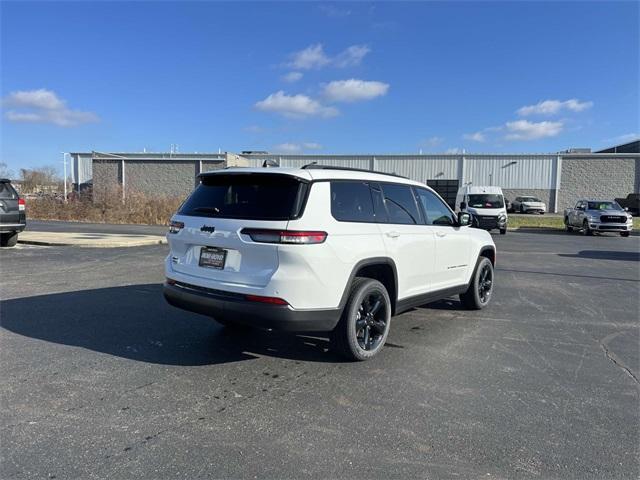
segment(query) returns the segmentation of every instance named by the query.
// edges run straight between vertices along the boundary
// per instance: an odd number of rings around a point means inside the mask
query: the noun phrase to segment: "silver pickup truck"
[[[584,235],[591,235],[595,232],[619,232],[622,237],[628,237],[633,227],[632,216],[615,201],[585,200],[579,200],[573,208],[564,210],[564,223],[568,232],[575,230],[582,230]]]

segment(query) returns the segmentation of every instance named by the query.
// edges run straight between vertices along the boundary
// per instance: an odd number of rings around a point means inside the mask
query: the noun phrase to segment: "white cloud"
[[[552,115],[557,114],[564,110],[568,110],[574,112],[580,112],[590,108],[593,106],[593,102],[589,101],[582,102],[577,99],[570,99],[565,101],[555,100],[545,100],[533,105],[524,106],[517,110],[518,115],[522,116],[537,115]]]
[[[557,135],[562,131],[564,124],[560,122],[545,121],[539,122],[532,122],[525,120],[516,120],[518,121],[507,122],[505,125],[507,132],[508,132],[504,139],[511,140],[533,140],[548,137],[552,137]]]
[[[486,141],[486,137],[484,133],[480,131],[474,133],[468,134],[464,134],[463,137],[464,139],[479,142],[484,142]]]
[[[289,95],[281,90],[270,95],[263,100],[256,103],[255,106],[258,110],[275,113],[291,118],[300,118],[312,116],[317,116],[326,118],[338,115],[339,111],[332,107],[328,107],[324,106],[317,101],[303,94]]]
[[[341,9],[334,5],[328,4],[321,4],[317,7],[320,11],[329,17],[339,18],[346,17],[351,15],[351,10]]]
[[[323,148],[319,143],[311,142],[295,143],[291,143],[288,142],[280,144],[274,146],[273,149],[276,153],[296,153],[301,152],[305,150],[319,150]]]
[[[420,142],[419,146],[428,147],[434,147],[442,143],[444,139],[444,138],[436,136],[432,136]]]
[[[330,59],[324,52],[322,44],[316,44],[308,47],[291,55],[291,61],[288,65],[294,68],[304,70],[322,68],[330,63]]]
[[[293,83],[298,81],[303,78],[303,73],[295,71],[293,71],[286,74],[282,77],[282,80],[288,83]]]
[[[359,65],[364,57],[371,51],[370,48],[365,45],[354,45],[349,47],[339,54],[333,59],[333,65],[337,67],[342,68]]]
[[[302,149],[300,145],[299,144],[291,143],[281,143],[283,144],[274,145],[273,150],[274,148],[274,152],[279,153],[296,153],[301,151]]]
[[[99,119],[95,113],[68,109],[65,101],[57,96],[55,92],[44,89],[36,89],[38,90],[20,91],[16,91],[11,93],[3,99],[3,105],[12,109],[5,111],[5,118],[11,122],[32,123],[44,123],[51,124],[63,127],[70,127],[88,123],[97,122]]]
[[[290,61],[285,65],[296,70],[304,70],[319,69],[324,67],[331,66],[342,68],[359,65],[364,57],[372,50],[365,45],[352,45],[347,48],[333,57],[328,56],[324,51],[322,44],[318,43],[290,55]]]
[[[385,95],[389,88],[389,84],[377,81],[366,81],[355,79],[333,81],[324,86],[323,94],[329,101],[338,102],[352,102],[368,100],[372,99],[376,97]]]
[[[625,143],[640,139],[640,133],[628,133],[626,134],[620,135],[615,137],[604,140],[604,142],[615,143]]]

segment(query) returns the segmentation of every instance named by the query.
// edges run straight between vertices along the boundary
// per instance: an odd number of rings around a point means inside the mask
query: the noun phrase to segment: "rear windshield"
[[[616,202],[588,202],[588,209],[591,210],[622,210],[622,207]]]
[[[185,202],[178,213],[181,215],[262,220],[286,220],[297,217],[300,213],[306,191],[306,184],[292,176],[273,174],[237,174],[231,175],[217,174],[202,177],[201,182]]]
[[[503,199],[501,195],[493,194],[475,194],[467,196],[469,199],[468,206],[474,208],[500,208],[504,207]]]
[[[6,182],[0,182],[0,198],[5,199],[17,199],[17,194],[13,187],[10,183]]]

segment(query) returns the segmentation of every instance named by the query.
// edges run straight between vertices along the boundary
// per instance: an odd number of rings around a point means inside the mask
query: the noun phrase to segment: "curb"
[[[139,242],[113,242],[108,244],[84,243],[73,243],[61,241],[51,241],[29,240],[24,240],[18,239],[18,244],[45,246],[71,246],[85,248],[116,248],[131,247],[146,246],[166,244],[168,243],[166,239],[160,239],[153,241],[148,240]]]

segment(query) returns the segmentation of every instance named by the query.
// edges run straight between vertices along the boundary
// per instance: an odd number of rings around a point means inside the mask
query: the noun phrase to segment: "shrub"
[[[167,225],[172,215],[176,212],[184,199],[177,197],[166,197],[152,196],[137,192],[127,192],[126,198],[123,203],[120,187],[107,187],[99,192],[94,192],[94,200],[86,196],[69,200],[66,204],[62,199],[52,197],[26,198],[27,217],[34,219],[71,221],[101,223]]]

